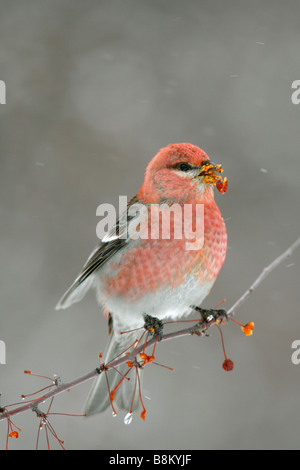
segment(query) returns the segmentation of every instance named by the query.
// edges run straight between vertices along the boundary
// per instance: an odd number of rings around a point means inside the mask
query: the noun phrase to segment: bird
[[[210,291],[225,261],[227,246],[227,233],[224,220],[214,197],[214,186],[223,194],[227,189],[227,178],[222,179],[222,166],[211,162],[209,156],[199,147],[190,143],[172,143],[160,149],[146,167],[143,184],[135,196],[129,201],[125,213],[117,220],[111,236],[105,236],[93,251],[76,279],[57,304],[55,309],[64,309],[81,300],[91,288],[95,289],[98,301],[108,319],[109,327],[109,341],[105,355],[105,364],[121,354],[133,344],[137,337],[133,330],[143,327],[145,314],[160,320],[178,320],[190,314],[193,310],[193,306],[200,306]],[[106,379],[101,373],[95,380],[85,403],[84,412],[87,416],[102,412],[111,404]],[[135,380],[124,380],[115,395],[115,403],[119,409],[131,412],[140,406]],[[128,372],[128,365],[125,363],[120,366],[119,371],[113,369],[107,374],[111,391],[120,381],[120,377]],[[202,207],[202,234],[197,233],[197,207]],[[168,209],[170,214],[168,232],[163,234],[162,220],[163,214],[167,214]],[[134,237],[142,226],[148,231],[147,236]],[[198,245],[192,243],[189,234],[194,234],[194,240],[199,241]],[[146,209],[143,211],[133,210],[138,206]],[[187,225],[190,231],[184,231],[183,225]],[[157,218],[157,210],[161,210],[161,215]],[[130,333],[122,334],[125,330]],[[190,211],[184,211],[189,207]],[[120,222],[125,220],[126,224]]]

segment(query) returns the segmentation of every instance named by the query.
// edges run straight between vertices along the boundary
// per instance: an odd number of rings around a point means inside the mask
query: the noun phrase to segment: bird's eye
[[[181,171],[187,172],[191,168],[189,164],[185,163],[180,163],[178,167]]]

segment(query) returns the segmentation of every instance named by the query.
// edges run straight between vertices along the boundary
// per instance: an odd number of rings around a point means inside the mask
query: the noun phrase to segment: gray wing
[[[128,242],[128,238],[124,238],[124,228],[125,224],[120,225],[120,219],[116,222],[116,226],[112,229],[111,236],[109,235],[100,244],[92,253],[88,259],[79,275],[62,297],[56,306],[56,310],[68,308],[72,304],[81,300],[92,285],[94,278],[95,272],[104,264],[116,253],[124,247]],[[129,207],[137,202],[136,196],[128,204],[125,216],[128,223],[134,218],[128,215],[128,211]]]

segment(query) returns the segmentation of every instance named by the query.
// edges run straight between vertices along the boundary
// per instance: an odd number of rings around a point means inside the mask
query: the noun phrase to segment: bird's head
[[[213,193],[212,189],[214,185],[223,194],[227,188],[227,178],[222,179],[221,174],[223,171],[221,165],[212,163],[206,153],[198,147],[188,143],[179,143],[177,144],[171,144],[159,151],[150,162],[146,169],[144,183],[139,193],[140,198],[148,202],[158,203],[164,201],[181,202],[200,197],[213,197]]]

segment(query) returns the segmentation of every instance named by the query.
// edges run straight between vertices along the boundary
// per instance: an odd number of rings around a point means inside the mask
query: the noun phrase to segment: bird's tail
[[[106,373],[102,372],[95,380],[89,394],[85,405],[84,412],[87,416],[99,413],[105,410],[111,404],[110,397],[110,392],[113,392],[118,383],[122,381],[115,391],[113,404],[114,408],[122,409],[131,412],[138,408],[140,403],[140,394],[142,378],[142,369],[135,367],[128,373],[129,367],[126,362],[114,369],[109,369]],[[133,332],[120,335],[120,334],[113,332],[111,336],[107,351],[105,357],[105,364],[107,364],[116,357],[121,357],[125,350],[130,350],[131,353],[130,345],[134,344],[135,340],[138,339],[138,334]],[[122,380],[125,374],[127,376]]]

